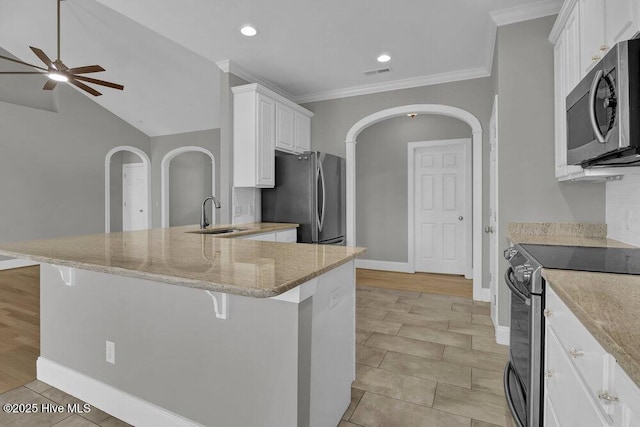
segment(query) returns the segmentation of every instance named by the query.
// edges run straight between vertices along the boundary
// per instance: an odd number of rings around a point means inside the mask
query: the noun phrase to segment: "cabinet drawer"
[[[607,425],[600,413],[594,400],[580,379],[579,375],[573,367],[567,354],[553,330],[548,327],[547,331],[546,344],[547,362],[545,380],[546,399],[553,403],[555,417],[551,417],[559,426],[566,427],[603,426]],[[550,421],[550,417],[545,415],[546,424]],[[553,425],[552,423],[546,425]]]
[[[560,347],[587,387],[594,399],[597,399],[598,392],[606,388],[607,370],[609,366],[609,355],[553,291],[548,285],[547,287],[546,309],[545,313],[548,330],[553,330],[561,343]]]
[[[294,243],[297,242],[297,229],[290,229],[292,230],[288,230],[278,231],[276,234],[276,242]]]
[[[626,427],[632,427],[640,425],[640,389],[636,384],[623,370],[618,364],[613,365],[613,377],[611,389],[606,390],[606,396],[610,399],[604,403],[609,409],[615,426]]]
[[[276,241],[276,234],[272,232],[270,233],[265,233],[247,236],[242,238],[246,240],[269,241],[274,242]]]

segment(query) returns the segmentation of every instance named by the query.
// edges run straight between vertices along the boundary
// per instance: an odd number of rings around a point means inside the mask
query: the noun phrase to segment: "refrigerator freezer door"
[[[345,160],[336,156],[324,153],[317,153],[318,160],[317,199],[317,207],[318,217],[320,225],[316,242],[321,243],[338,243],[345,235],[346,201],[346,172]]]

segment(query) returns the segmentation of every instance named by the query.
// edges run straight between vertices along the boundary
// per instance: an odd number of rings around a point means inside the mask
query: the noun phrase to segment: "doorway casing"
[[[346,191],[347,207],[346,230],[348,246],[356,246],[356,149],[357,137],[365,129],[374,124],[391,118],[413,114],[429,114],[446,116],[458,119],[468,124],[472,130],[473,202],[473,300],[489,301],[489,290],[482,287],[483,272],[482,267],[483,256],[482,252],[483,232],[482,226],[483,222],[482,214],[483,210],[482,139],[482,127],[479,120],[470,112],[456,107],[439,104],[413,104],[386,109],[369,115],[354,124],[346,135]]]

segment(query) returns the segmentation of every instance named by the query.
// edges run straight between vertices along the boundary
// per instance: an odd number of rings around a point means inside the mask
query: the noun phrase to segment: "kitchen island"
[[[0,245],[0,255],[29,259],[41,263],[41,353],[37,364],[38,378],[136,426],[237,426],[336,426],[350,402],[350,385],[355,376],[355,257],[365,251],[361,248],[256,241],[194,233],[198,227],[177,227],[120,233],[101,234]]]

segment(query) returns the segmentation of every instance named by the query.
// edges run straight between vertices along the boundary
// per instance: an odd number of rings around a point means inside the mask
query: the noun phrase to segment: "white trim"
[[[110,194],[111,190],[110,173],[110,165],[112,156],[116,153],[122,151],[128,151],[137,155],[141,158],[147,169],[147,201],[148,227],[151,228],[152,224],[152,204],[151,199],[152,195],[151,188],[151,162],[147,154],[142,150],[136,147],[130,146],[119,146],[110,150],[105,157],[105,233],[110,233],[110,224],[111,220],[110,213]]]
[[[501,9],[489,12],[489,14],[497,26],[507,25],[552,15],[558,14],[561,9],[563,4],[563,0],[546,0],[517,6]]]
[[[215,156],[208,150],[199,146],[184,146],[172,150],[165,154],[161,162],[161,228],[168,228],[170,221],[170,196],[169,171],[170,163],[172,159],[181,154],[189,152],[199,152],[205,154],[211,158],[212,188],[212,195],[215,191]],[[211,223],[216,224],[216,211],[215,207],[212,211]]]
[[[264,78],[254,73],[253,73],[242,67],[233,61],[228,59],[216,62],[216,64],[220,70],[226,73],[231,73],[245,80],[249,83],[258,83],[279,94],[291,100],[295,97],[290,93]]]
[[[488,67],[478,67],[475,68],[409,78],[346,88],[319,92],[290,98],[297,103],[304,103],[320,101],[390,91],[459,81],[487,77],[491,76]]]
[[[551,43],[554,45],[561,34],[570,15],[576,5],[578,0],[566,0],[562,6],[557,17],[553,27],[548,38]]]
[[[495,326],[494,324],[495,328],[495,335],[496,343],[498,344],[505,345],[509,345],[510,343],[510,331],[509,327],[503,326]]]
[[[478,300],[482,299],[483,263],[482,243],[483,239],[483,164],[482,127],[479,120],[472,114],[465,110],[455,107],[437,104],[415,104],[386,109],[369,115],[358,121],[348,132],[346,138],[346,175],[347,187],[346,191],[347,207],[347,246],[356,246],[356,218],[355,203],[356,197],[355,178],[356,150],[355,146],[357,136],[366,128],[376,123],[390,118],[402,116],[410,113],[443,115],[461,120],[467,123],[472,129],[473,176],[473,299]]]
[[[464,217],[468,219],[465,223],[464,231],[465,247],[465,277],[469,279],[473,277],[473,265],[472,261],[473,253],[472,249],[473,235],[472,220],[473,216],[472,209],[472,167],[471,138],[464,138],[460,139],[455,139],[413,142],[407,144],[407,152],[408,164],[407,176],[408,192],[407,221],[408,263],[412,271],[415,271],[415,198],[415,191],[414,187],[415,177],[415,151],[420,148],[426,148],[447,145],[462,145],[465,152],[465,173],[466,177],[465,188],[465,198]]]
[[[302,107],[289,99],[274,91],[257,83],[252,83],[245,85],[232,87],[231,90],[234,95],[248,92],[252,93],[255,92],[263,94],[281,103],[310,118],[313,117],[314,113],[306,108]]]
[[[500,227],[498,226],[500,218],[499,209],[499,169],[498,165],[499,153],[499,138],[498,129],[499,119],[498,114],[499,98],[497,94],[494,97],[494,102],[492,108],[492,114],[490,120],[489,138],[491,139],[491,127],[495,127],[495,169],[495,178],[494,187],[489,190],[494,192],[494,206],[490,206],[490,211],[493,210],[495,221],[489,220],[489,225],[495,223],[495,228],[493,232],[495,235],[495,253],[493,254],[494,272],[497,276],[492,278],[495,285],[494,294],[495,296],[495,308],[494,313],[496,317],[492,319],[496,325],[498,322],[500,308],[499,281],[500,275],[499,270],[501,256],[500,249]],[[490,301],[490,288],[488,301],[493,305],[494,302]],[[491,169],[491,158],[489,158],[489,166]]]
[[[490,302],[490,289],[488,288],[482,288],[480,295],[479,301],[488,302]]]
[[[61,390],[75,397],[103,410],[109,414],[130,424],[142,427],[198,427],[202,425],[118,389],[40,356],[37,360],[37,379]]]
[[[9,260],[0,261],[0,270],[6,270],[26,267],[39,265],[40,263],[29,260],[23,259],[11,259]]]
[[[410,263],[384,261],[364,259],[356,259],[356,268],[363,269],[376,270],[397,272],[408,273],[414,273],[415,271]]]

